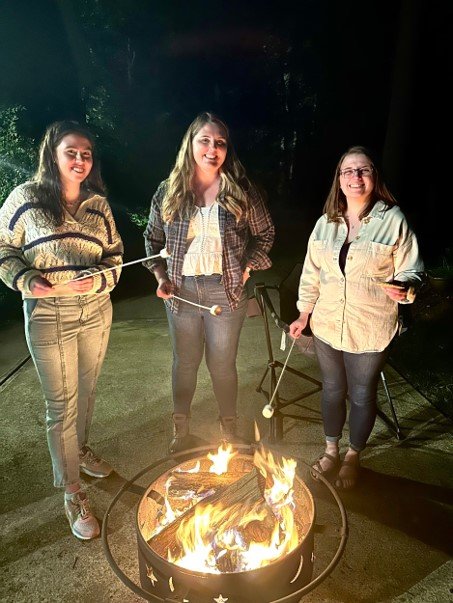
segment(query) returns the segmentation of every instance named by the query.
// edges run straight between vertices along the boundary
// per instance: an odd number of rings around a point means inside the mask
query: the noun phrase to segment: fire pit
[[[206,446],[193,452],[200,454],[163,472],[146,488],[137,508],[136,525],[140,588],[122,572],[111,554],[107,539],[107,528],[110,511],[130,485],[159,462],[141,472],[121,488],[105,514],[102,530],[104,548],[110,564],[121,580],[135,592],[147,600],[192,603],[248,603],[252,601],[263,603],[297,603],[303,594],[313,588],[333,570],[344,548],[346,539],[345,510],[340,506],[344,529],[340,546],[335,557],[323,573],[311,582],[313,571],[315,506],[311,492],[296,473],[296,461],[272,454],[260,445],[251,456],[223,445],[216,453]],[[333,488],[326,482],[338,504],[342,504]]]

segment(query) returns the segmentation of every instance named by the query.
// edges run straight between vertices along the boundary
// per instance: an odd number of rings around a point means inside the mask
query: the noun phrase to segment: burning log
[[[223,508],[229,508],[236,504],[246,501],[250,504],[257,503],[261,501],[265,504],[263,497],[263,478],[254,466],[251,471],[237,479],[237,475],[232,475],[228,476],[235,481],[220,487],[215,494],[206,498],[201,504],[213,504],[220,503]],[[166,557],[167,550],[174,552],[176,545],[176,533],[181,524],[181,522],[193,516],[198,505],[197,504],[176,519],[169,525],[149,540],[149,545],[161,556]],[[257,538],[258,541],[266,540],[262,533]],[[252,526],[249,532],[258,532],[257,528]],[[198,480],[198,474],[192,475],[192,480]],[[227,478],[221,481],[227,484]],[[212,476],[217,478],[226,476]]]
[[[231,484],[237,480],[237,474],[226,473],[219,475],[213,473],[205,472],[190,473],[188,472],[174,472],[170,474],[171,482],[167,491],[169,497],[179,498],[183,496],[188,492],[199,493],[213,489],[217,490]],[[241,476],[246,475],[245,471]]]

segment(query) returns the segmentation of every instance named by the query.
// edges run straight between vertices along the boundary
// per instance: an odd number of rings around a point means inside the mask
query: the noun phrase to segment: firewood
[[[168,549],[175,553],[176,546],[175,535],[183,519],[193,516],[198,505],[213,504],[221,503],[222,508],[227,508],[232,506],[237,503],[241,503],[246,500],[252,503],[261,501],[264,501],[262,494],[262,480],[256,468],[254,466],[251,471],[230,484],[223,486],[214,494],[208,497],[184,513],[154,537],[150,539],[149,543],[152,549],[165,558]]]
[[[203,472],[194,473],[174,472],[170,476],[172,479],[168,491],[168,496],[180,496],[185,492],[189,491],[197,493],[212,489],[217,489],[230,484],[235,481],[245,473],[239,475],[228,473],[217,475],[213,473]]]
[[[269,507],[267,517],[262,521],[254,520],[247,524],[243,530],[243,534],[245,539],[248,543],[252,542],[267,542],[270,540],[275,524],[275,517]]]

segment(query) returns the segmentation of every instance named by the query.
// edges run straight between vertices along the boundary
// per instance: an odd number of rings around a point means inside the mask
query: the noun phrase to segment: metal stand
[[[285,370],[294,375],[314,384],[316,387],[298,396],[288,399],[282,398],[276,390],[277,378],[277,369],[281,369],[285,365],[274,358],[270,329],[269,315],[272,317],[277,327],[287,333],[289,329],[288,325],[280,319],[274,308],[267,290],[278,290],[278,286],[267,286],[262,283],[257,283],[254,290],[256,299],[262,314],[265,331],[265,335],[268,352],[268,362],[264,373],[256,389],[257,392],[264,395],[268,402],[274,397],[274,413],[270,420],[269,442],[276,442],[282,440],[283,436],[283,421],[285,417],[300,420],[305,420],[302,416],[281,412],[285,407],[310,396],[322,389],[321,383],[310,376],[287,365]],[[267,391],[263,388],[263,383],[268,375],[270,376],[269,387]]]
[[[395,410],[394,406],[387,383],[385,375],[382,370],[380,374],[381,379],[387,399],[388,400],[393,419],[393,423],[391,420],[379,407],[377,410],[377,415],[387,426],[394,434],[399,441],[405,438],[400,428],[397,416]]]

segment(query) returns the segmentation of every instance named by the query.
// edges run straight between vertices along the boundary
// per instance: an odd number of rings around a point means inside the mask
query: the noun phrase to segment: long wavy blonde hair
[[[249,196],[254,188],[236,154],[230,138],[228,127],[219,117],[209,112],[203,112],[197,116],[188,128],[182,140],[176,159],[175,164],[168,178],[166,191],[162,205],[162,217],[165,222],[171,222],[177,217],[184,219],[189,219],[196,213],[196,199],[193,189],[193,178],[195,174],[195,161],[193,155],[192,142],[197,133],[207,124],[215,125],[226,139],[227,145],[227,154],[224,162],[219,171],[220,177],[219,194],[217,200],[219,204],[234,215],[238,222],[242,217],[247,218],[249,207]]]
[[[347,203],[346,198],[340,187],[340,172],[343,162],[347,156],[358,154],[366,156],[370,163],[373,169],[374,187],[367,204],[359,215],[360,219],[367,216],[377,201],[380,200],[386,204],[388,208],[397,205],[397,201],[383,180],[376,162],[373,158],[371,151],[363,146],[352,146],[341,157],[337,164],[331,188],[324,205],[323,212],[327,214],[329,221],[338,222],[347,210]]]

